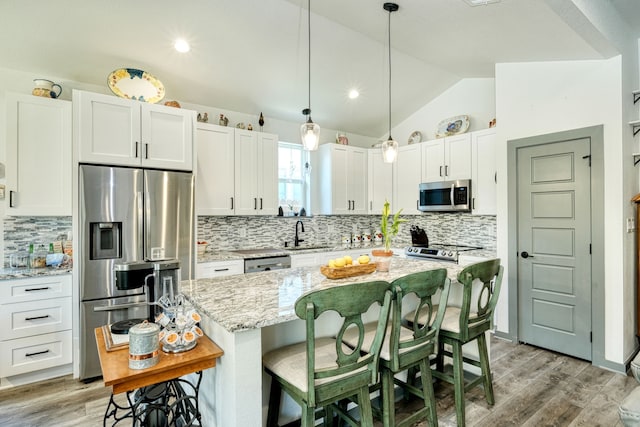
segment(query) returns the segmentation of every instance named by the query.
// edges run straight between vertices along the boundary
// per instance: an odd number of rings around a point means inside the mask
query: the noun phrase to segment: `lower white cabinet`
[[[196,279],[202,279],[220,277],[244,273],[244,260],[229,260],[227,261],[219,261],[200,263],[196,264]]]
[[[0,287],[0,323],[6,326],[0,330],[0,377],[8,377],[72,363],[72,280],[70,274],[58,275],[4,281]]]
[[[319,260],[318,255],[323,255],[316,253],[310,253],[306,254],[295,254],[290,256],[291,260],[291,268],[308,267],[314,266],[323,264]]]

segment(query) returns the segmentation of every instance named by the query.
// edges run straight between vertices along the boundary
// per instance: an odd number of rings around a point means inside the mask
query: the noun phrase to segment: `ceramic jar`
[[[129,333],[129,369],[143,369],[151,367],[158,363],[159,353],[159,325],[145,321],[130,328]]]
[[[61,86],[49,80],[43,79],[34,79],[34,87],[31,93],[36,96],[51,98],[58,98],[60,95],[62,90]]]

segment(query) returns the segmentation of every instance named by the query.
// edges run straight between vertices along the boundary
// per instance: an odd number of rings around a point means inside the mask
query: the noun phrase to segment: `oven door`
[[[452,211],[467,212],[471,211],[471,184],[470,180],[458,180],[456,181],[448,181],[419,184],[419,205],[418,209],[421,211],[430,211],[441,212]]]

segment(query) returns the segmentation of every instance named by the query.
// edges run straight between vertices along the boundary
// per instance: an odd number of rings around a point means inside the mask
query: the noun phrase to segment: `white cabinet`
[[[72,280],[69,274],[6,281],[0,287],[0,322],[5,326],[0,329],[0,377],[8,377],[72,363]]]
[[[131,166],[141,166],[167,169],[192,170],[193,162],[193,131],[195,120],[195,111],[129,100],[106,95],[80,91],[73,91],[74,109],[74,124],[76,128],[79,162]]]
[[[384,162],[382,156],[382,151],[379,148],[375,149],[369,149],[367,154],[368,160],[368,214],[380,214],[386,199],[391,203],[393,202],[393,164]]]
[[[315,199],[318,204],[317,211],[321,214],[366,214],[368,210],[367,201],[367,149],[330,143],[321,145],[317,151],[318,171],[316,175],[317,179],[314,187]]]
[[[220,126],[202,123],[198,123],[196,129],[197,164],[196,171],[196,197],[195,202],[197,215],[234,215],[234,209],[234,128]]]
[[[324,260],[323,253],[310,253],[306,254],[296,254],[290,255],[291,261],[291,268],[308,267],[312,267],[323,263],[319,260],[319,257]]]
[[[196,264],[196,279],[202,279],[220,277],[244,273],[244,260],[229,260],[227,261],[219,261],[200,263]]]
[[[496,156],[496,128],[492,128],[471,133],[472,155],[472,214],[483,215],[496,215],[497,211],[497,179]]]
[[[6,97],[7,124],[6,169],[6,185],[8,193],[5,198],[7,215],[52,216],[70,216],[72,212],[71,194],[72,184],[72,102],[18,94],[8,93]]]
[[[235,207],[235,215],[277,215],[278,211],[278,139],[277,135],[245,130],[235,129],[235,158],[234,162],[235,168]]]
[[[421,212],[417,210],[419,193],[418,188],[421,181],[422,162],[421,151],[421,144],[413,144],[399,147],[397,159],[393,166],[394,180],[394,199],[392,203],[392,212],[396,212],[403,208],[403,214],[417,214]]]
[[[467,133],[466,134],[456,135],[422,143],[422,182],[430,182],[445,181],[471,178],[471,134]]]

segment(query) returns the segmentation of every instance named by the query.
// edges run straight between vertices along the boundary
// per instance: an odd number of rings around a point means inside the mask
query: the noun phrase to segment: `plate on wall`
[[[461,115],[442,120],[438,125],[436,133],[436,137],[441,137],[454,135],[464,133],[468,130],[469,126],[469,115]]]
[[[132,68],[122,68],[113,71],[108,77],[108,85],[112,92],[119,97],[151,103],[156,103],[163,99],[165,95],[165,89],[162,83],[156,77],[145,71]]]
[[[408,140],[408,144],[420,143],[422,139],[422,135],[420,131],[415,131],[411,133]]]

